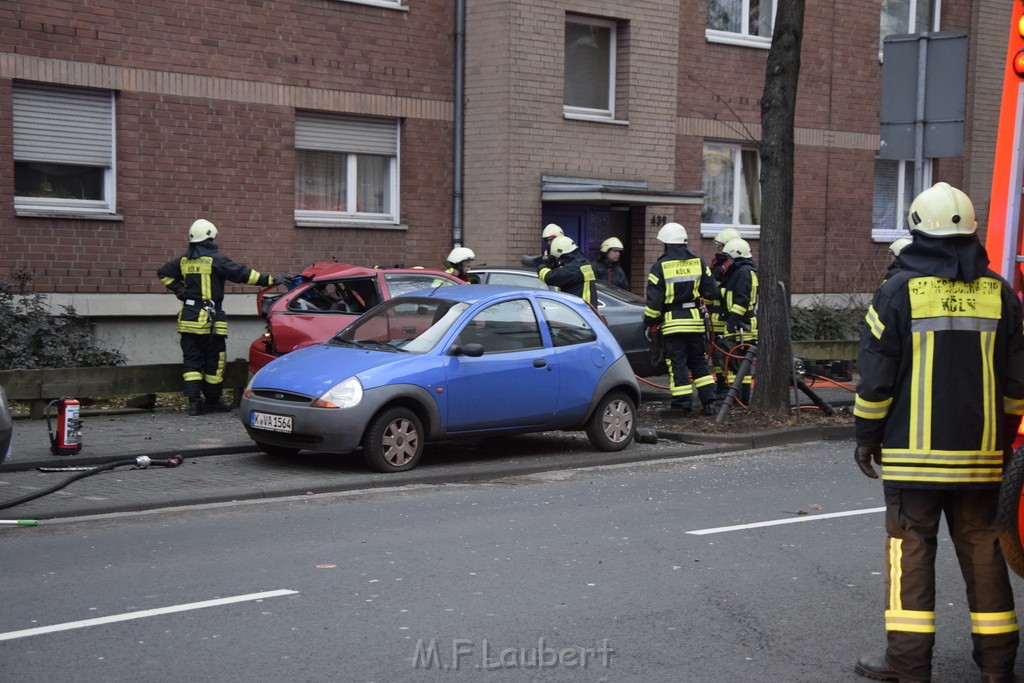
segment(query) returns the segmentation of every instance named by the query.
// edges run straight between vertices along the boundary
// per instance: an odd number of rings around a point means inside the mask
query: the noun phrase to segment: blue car
[[[388,300],[361,316],[328,341],[289,353],[269,363],[252,378],[242,397],[240,415],[250,437],[266,454],[288,456],[303,450],[345,453],[360,449],[369,468],[382,472],[404,471],[417,466],[427,440],[562,430],[585,430],[592,445],[602,451],[624,450],[634,439],[641,388],[619,344],[591,308],[580,298],[558,292],[486,285],[469,285],[418,291]]]

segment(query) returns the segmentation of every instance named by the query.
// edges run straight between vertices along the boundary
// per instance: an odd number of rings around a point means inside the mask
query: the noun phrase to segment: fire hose
[[[147,456],[139,456],[131,459],[120,460],[105,464],[76,473],[62,482],[47,488],[26,495],[16,499],[0,503],[0,509],[6,509],[50,494],[60,490],[74,482],[87,477],[122,466],[132,465],[139,469],[145,469],[151,466],[161,466],[171,468],[176,467],[183,462],[182,456],[176,456],[166,459],[152,459]]]

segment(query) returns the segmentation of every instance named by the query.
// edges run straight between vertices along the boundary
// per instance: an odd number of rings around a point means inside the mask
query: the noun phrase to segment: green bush
[[[101,349],[94,340],[88,318],[78,315],[72,306],[62,306],[63,313],[52,314],[45,295],[38,293],[28,293],[28,285],[33,276],[28,271],[20,270],[13,273],[16,286],[0,280],[0,369],[22,369],[87,367],[124,365],[127,359],[121,351]]]
[[[867,308],[852,301],[846,306],[827,305],[820,301],[807,306],[796,306],[791,309],[792,337],[793,341],[816,340],[844,340],[859,339]]]

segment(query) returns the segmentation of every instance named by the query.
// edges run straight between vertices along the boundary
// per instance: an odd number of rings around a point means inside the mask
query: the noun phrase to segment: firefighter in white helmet
[[[718,309],[718,316],[724,328],[724,337],[732,343],[757,344],[757,321],[756,312],[758,293],[757,266],[753,259],[749,244],[741,238],[736,238],[725,244],[722,251],[726,258],[716,274],[721,292],[721,299]],[[731,386],[735,378],[735,371],[746,351],[746,347],[735,347],[735,353],[740,358],[730,358],[726,365],[726,387]],[[739,399],[742,404],[749,406],[752,386],[752,374],[748,373],[743,379]]]
[[[936,628],[935,562],[941,518],[944,514],[964,580],[972,633],[973,657],[986,681],[1013,681],[1019,639],[1013,593],[996,526],[997,503],[1005,465],[1010,460],[1016,428],[1024,411],[1024,318],[1013,287],[989,268],[986,251],[977,238],[974,208],[966,193],[940,182],[916,196],[909,209],[909,226],[914,239],[899,252],[900,268],[879,287],[865,317],[857,363],[860,375],[855,402],[855,461],[865,476],[879,478],[873,465],[880,465],[886,509],[886,650],[884,655],[860,657],[854,670],[875,680],[930,680]]]
[[[458,278],[466,282],[470,282],[470,271],[472,263],[475,259],[475,254],[471,249],[464,247],[455,247],[449,253],[445,260],[445,272]]]
[[[686,229],[678,223],[670,222],[662,227],[656,238],[665,244],[664,253],[651,267],[646,288],[645,328],[660,327],[669,373],[670,407],[673,412],[686,415],[692,412],[694,390],[698,395],[706,415],[714,414],[715,387],[708,363],[704,321],[699,307],[701,299],[712,300],[718,296],[718,289],[710,269],[701,258],[689,250]]]
[[[601,243],[599,250],[599,257],[593,265],[596,279],[624,289],[629,289],[629,281],[621,264],[620,260],[624,247],[622,242],[616,237],[610,237]]]
[[[188,415],[194,416],[209,412],[225,412],[231,410],[231,404],[222,400],[222,385],[226,356],[227,319],[222,306],[226,281],[248,285],[265,286],[281,283],[290,284],[293,279],[287,276],[273,276],[262,274],[245,265],[238,264],[220,252],[216,240],[218,229],[210,220],[198,219],[191,224],[188,233],[189,246],[186,253],[167,262],[157,272],[160,281],[182,301],[177,324],[183,356],[183,393],[188,401]]]
[[[555,286],[564,292],[578,296],[596,309],[597,297],[594,270],[589,260],[577,247],[571,238],[562,235],[554,238],[550,246],[550,254],[555,264],[542,263],[537,267],[538,277],[547,284]]]
[[[887,279],[899,269],[898,258],[901,251],[912,242],[912,239],[904,237],[897,239],[890,244],[888,250],[890,256],[890,260],[887,269],[885,279]]]
[[[714,236],[715,253],[710,264],[713,276],[720,282],[722,278],[721,270],[723,266],[729,259],[728,255],[724,253],[724,245],[734,239],[740,238],[740,232],[735,228],[729,227],[721,230]],[[719,398],[724,398],[727,393],[725,355],[716,347],[712,352],[712,362],[716,380],[716,390]],[[720,297],[709,303],[708,308],[710,315],[713,333],[715,337],[726,334],[725,321],[720,312],[722,308],[722,301]]]

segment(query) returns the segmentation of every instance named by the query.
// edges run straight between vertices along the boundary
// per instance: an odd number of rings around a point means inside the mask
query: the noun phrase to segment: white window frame
[[[901,207],[909,205],[914,193],[912,183],[907,178],[907,164],[912,164],[914,160],[879,160],[883,161],[894,161],[898,163],[897,172],[897,181],[896,204],[897,208],[893,228],[874,228],[872,216],[872,242],[889,242],[902,237],[907,237],[909,229],[907,225],[907,216]],[[923,187],[930,187],[933,168],[932,159],[926,158],[923,161]],[[871,211],[874,212],[874,198]]]
[[[771,44],[771,36],[756,36],[750,34],[749,19],[749,7],[750,0],[742,0],[742,9],[741,28],[740,32],[734,32],[717,29],[705,28],[705,37],[708,42],[763,49],[769,49]],[[772,28],[777,18],[777,0],[771,0],[772,16]]]
[[[565,118],[602,121],[615,121],[616,71],[618,34],[617,23],[612,20],[574,15],[566,15],[565,24],[578,24],[598,26],[610,29],[609,36],[608,93],[607,109],[600,109],[575,106],[564,104],[565,93],[563,84],[563,114]],[[568,59],[567,55],[563,55],[563,59]]]
[[[383,126],[394,125],[394,151],[393,156],[356,148],[343,149],[344,144],[332,144],[328,139],[311,146],[302,146],[297,139],[296,150],[322,151],[345,155],[346,171],[346,186],[345,191],[346,211],[323,211],[294,208],[295,225],[310,227],[350,226],[357,227],[393,227],[399,225],[400,209],[399,192],[400,186],[399,171],[401,124],[399,120],[389,119],[371,119],[363,117],[320,112],[296,112],[296,127],[302,125],[302,120],[317,121],[321,125],[329,125],[332,120],[343,126],[350,122],[375,124],[379,122]],[[382,213],[357,212],[358,190],[358,156],[366,153],[389,157],[389,186],[390,206]]]
[[[908,28],[907,33],[910,34],[940,30],[940,25],[942,5],[942,0],[908,0],[908,15],[907,20]],[[926,3],[933,7],[932,16],[932,25],[927,27],[919,27],[916,25],[917,21],[917,8],[920,3]],[[882,62],[883,43],[885,36],[890,34],[882,34],[881,19],[882,15],[880,12],[879,49],[879,61]]]
[[[739,189],[743,186],[742,163],[742,151],[753,151],[752,146],[715,140],[705,140],[704,145],[710,144],[725,147],[730,149],[733,168],[733,221],[729,223],[701,223],[700,233],[702,237],[713,237],[726,228],[736,228],[744,239],[758,239],[760,235],[760,224],[742,224],[738,222],[738,198],[740,194]],[[757,154],[757,173],[759,188],[763,206],[763,194],[760,190],[760,155]],[[702,187],[703,185],[703,169],[702,171]]]
[[[31,161],[71,165],[103,169],[103,199],[99,200],[14,196],[14,207],[17,215],[61,215],[91,217],[106,217],[114,215],[116,204],[116,145],[115,92],[101,91],[39,83],[17,82],[13,85],[14,97],[14,161]],[[102,100],[105,95],[109,103],[108,113],[92,107],[96,125],[86,137],[79,137],[81,122],[78,118],[78,107],[68,106],[76,97],[96,103]],[[89,164],[75,164],[75,156],[84,155],[95,159]],[[27,96],[33,101],[31,105],[17,106],[22,94]],[[102,130],[109,127],[109,138],[104,142]],[[31,138],[31,144],[19,145],[19,139],[26,143],[26,138]],[[19,151],[23,146],[35,151]]]

